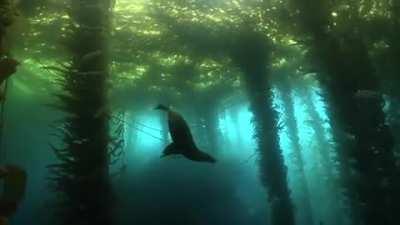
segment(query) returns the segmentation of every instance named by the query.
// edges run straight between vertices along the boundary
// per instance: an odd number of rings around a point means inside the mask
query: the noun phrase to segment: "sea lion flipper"
[[[171,143],[164,148],[163,153],[161,157],[167,156],[168,155],[177,154],[179,151],[176,144],[173,142]]]

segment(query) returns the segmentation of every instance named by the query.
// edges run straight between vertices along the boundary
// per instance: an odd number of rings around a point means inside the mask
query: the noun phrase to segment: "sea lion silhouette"
[[[172,139],[172,143],[165,148],[161,157],[165,157],[171,155],[182,155],[188,159],[193,161],[202,162],[214,163],[217,161],[212,156],[204,152],[199,150],[195,143],[189,127],[183,117],[178,113],[165,106],[160,104],[155,109],[167,112],[169,132],[170,132]]]

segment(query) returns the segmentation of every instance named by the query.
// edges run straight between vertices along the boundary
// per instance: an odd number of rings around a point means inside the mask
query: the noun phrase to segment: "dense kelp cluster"
[[[106,36],[109,29],[109,21],[110,1],[94,1],[90,3],[73,2],[69,12],[72,19],[71,23],[69,40],[67,47],[71,55],[71,62],[59,69],[63,72],[61,82],[63,93],[58,94],[60,109],[67,114],[59,125],[62,137],[62,147],[53,147],[60,163],[50,166],[52,173],[52,183],[55,191],[61,195],[61,207],[59,211],[60,224],[112,224],[111,212],[112,198],[109,167],[112,153],[109,148],[111,139],[109,128],[109,115],[107,103],[107,82],[109,74],[108,46]]]

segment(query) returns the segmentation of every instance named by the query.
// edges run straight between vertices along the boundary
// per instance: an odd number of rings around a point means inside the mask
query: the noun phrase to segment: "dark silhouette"
[[[0,59],[0,85],[2,85],[5,80],[9,78],[12,74],[16,73],[17,69],[17,67],[20,63],[16,60],[11,58]]]
[[[71,14],[71,24],[77,24],[77,26],[69,26],[67,38],[65,45],[68,54],[73,60],[69,63],[58,82],[63,90],[62,94],[57,95],[57,100],[55,107],[67,115],[55,123],[65,128],[56,132],[62,140],[62,145],[51,146],[57,158],[57,162],[48,166],[50,173],[49,181],[51,189],[61,197],[55,200],[54,215],[54,220],[51,224],[63,225],[80,224],[113,225],[112,207],[114,203],[110,167],[112,156],[115,151],[111,134],[110,119],[106,105],[108,101],[106,97],[110,63],[107,52],[111,2],[110,0],[91,0],[89,1],[73,1],[70,6]]]
[[[0,180],[4,182],[3,185],[3,190],[0,196],[0,224],[5,225],[9,224],[8,219],[14,215],[17,211],[22,200],[25,194],[27,178],[27,175],[25,171],[17,166],[11,165],[6,165],[4,166],[0,166]]]
[[[171,135],[173,142],[164,149],[162,157],[165,157],[169,155],[175,155],[180,154],[193,161],[214,163],[217,161],[213,157],[206,153],[199,150],[196,145],[193,139],[190,129],[187,124],[183,117],[178,113],[171,110],[167,107],[163,105],[158,105],[155,109],[164,111],[168,113],[168,121],[169,131]]]

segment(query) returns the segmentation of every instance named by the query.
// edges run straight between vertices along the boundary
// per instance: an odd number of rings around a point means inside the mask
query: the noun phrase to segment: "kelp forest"
[[[344,225],[400,225],[400,0],[0,0],[0,225]]]

